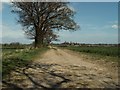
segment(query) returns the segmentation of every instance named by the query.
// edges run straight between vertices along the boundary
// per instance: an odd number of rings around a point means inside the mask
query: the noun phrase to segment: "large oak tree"
[[[24,30],[29,39],[35,39],[35,47],[39,47],[43,45],[45,41],[47,41],[49,42],[53,40],[56,40],[57,36],[54,32],[56,30],[76,30],[78,27],[74,20],[73,19],[74,14],[75,14],[74,10],[72,10],[69,6],[67,2],[13,2],[13,7],[14,7],[12,11],[13,13],[17,13],[19,16],[18,22],[24,27]]]

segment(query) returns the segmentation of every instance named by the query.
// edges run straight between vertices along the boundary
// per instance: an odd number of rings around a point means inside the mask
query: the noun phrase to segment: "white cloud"
[[[8,25],[3,24],[2,27],[2,31],[3,37],[14,37],[12,38],[23,37],[24,35],[24,34],[22,30],[16,30]]]
[[[113,30],[114,29],[118,29],[118,25],[114,25],[116,24],[112,25]]]
[[[109,21],[107,26],[108,28],[117,29],[119,28],[118,23],[118,21],[116,20],[114,21]]]
[[[2,36],[1,34],[0,38],[2,38],[2,43],[9,43],[14,42],[27,43],[31,43],[31,41],[25,37],[24,31],[15,27],[12,27],[8,25],[3,24],[2,27]],[[1,26],[1,25],[0,24],[0,26]]]
[[[119,28],[120,30],[120,26],[118,25],[118,21],[116,20],[112,21],[109,21],[102,25],[94,24],[85,23],[83,24],[84,23],[80,24],[80,27],[81,31],[92,31],[90,30],[94,31],[98,31],[97,32],[101,31],[105,32],[104,31],[108,32],[106,31],[111,31],[116,32],[118,29]],[[115,29],[116,31],[114,31]]]

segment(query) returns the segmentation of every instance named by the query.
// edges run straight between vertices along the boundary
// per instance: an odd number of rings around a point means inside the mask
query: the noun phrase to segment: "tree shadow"
[[[24,90],[22,88],[12,83],[8,83],[7,81],[2,81],[2,83],[7,85],[9,87],[6,88],[1,89],[3,90]]]
[[[29,68],[40,68],[41,70],[50,75],[54,77],[57,77],[62,79],[62,81],[60,81],[54,84],[49,84],[50,85],[50,88],[60,88],[60,87],[62,83],[66,83],[70,81],[71,80],[64,77],[64,75],[59,75],[59,74],[54,73],[54,71],[49,71],[48,68],[51,68],[53,66],[57,65],[57,64],[34,64],[34,67],[31,67],[31,66]],[[23,69],[23,73],[29,78],[30,81],[36,85],[39,86],[45,89],[49,88],[49,87],[44,86],[40,84],[33,80],[32,77],[30,77],[30,75],[26,73],[26,71],[28,68],[27,69],[25,68],[25,69]],[[47,79],[46,79],[47,80]],[[47,81],[46,82],[47,82]]]
[[[27,65],[25,65],[27,66],[21,69],[21,67],[19,71],[18,69],[14,71],[23,75],[29,79],[29,80],[32,84],[32,88],[30,88],[34,90],[38,89],[39,90],[39,88],[47,89],[50,88],[60,88],[63,83],[67,83],[71,81],[71,80],[66,78],[65,75],[60,75],[62,74],[55,73],[55,71],[50,71],[49,69],[54,66],[57,66],[57,64],[45,64],[39,63],[41,64],[37,63],[32,63]],[[43,77],[39,77],[43,79],[44,78],[44,81],[40,80],[38,80],[36,76],[30,74],[27,70],[30,69],[30,68],[36,70],[36,68],[43,71],[42,75],[43,73],[44,77]],[[23,89],[24,90],[24,88],[19,86],[13,82],[14,83],[7,83],[7,81],[2,82],[8,86],[8,87],[13,88],[15,88],[13,90],[16,88],[19,88],[16,90],[22,90]],[[54,78],[58,78],[62,80],[58,80],[57,82],[52,82],[52,79],[51,81],[47,79],[49,79],[49,77],[47,77],[47,76],[51,76],[54,81]],[[43,84],[42,83],[48,84],[47,85],[47,86]],[[46,75],[44,75],[44,73],[48,75],[46,76]],[[38,72],[39,74],[39,71]],[[34,79],[35,78],[37,79]]]
[[[26,60],[16,57],[11,57],[4,59],[2,62],[2,81],[1,79],[2,85],[2,90],[24,90],[15,83],[11,83],[10,81],[12,77],[11,76],[11,72],[16,70],[19,69],[26,67],[29,63],[30,65],[30,60]]]
[[[67,78],[69,78],[67,73],[56,73],[56,71],[54,70],[50,70],[53,68],[51,67],[59,66],[61,65],[56,64],[52,64],[38,63],[34,63],[32,62],[26,65],[27,66],[20,68],[22,67],[17,67],[17,68],[14,72],[18,73],[26,77],[30,82],[31,83],[32,83],[31,87],[29,88],[21,86],[14,82],[4,81],[1,82],[4,83],[7,87],[8,88],[3,88],[3,90],[24,90],[28,89],[33,90],[42,90],[40,89],[46,90],[50,88],[55,89],[55,90],[61,88],[62,86],[62,84],[68,83],[72,81],[69,79]],[[39,69],[38,70],[38,72],[35,73],[37,74],[32,74],[30,73],[33,71],[29,72],[28,73],[29,69],[35,70]],[[39,73],[42,73],[43,75],[44,76],[40,76],[39,78],[35,75],[38,74],[39,76]],[[51,81],[54,80],[57,78],[61,79],[59,80],[58,80],[55,82]],[[39,71],[40,69],[43,72],[40,72]],[[52,80],[48,79],[51,78],[52,78]],[[22,82],[18,82],[19,84]],[[45,80],[40,80],[43,79]],[[11,76],[10,78],[12,78]]]

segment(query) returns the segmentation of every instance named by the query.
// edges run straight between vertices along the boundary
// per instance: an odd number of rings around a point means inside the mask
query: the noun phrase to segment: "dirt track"
[[[95,63],[89,62],[85,60],[76,53],[71,52],[73,51],[59,49],[55,48],[52,48],[42,55],[41,59],[38,59],[34,61],[31,65],[26,66],[26,68],[13,72],[11,76],[12,77],[10,83],[15,83],[17,86],[17,88],[34,88],[34,90],[40,90],[37,88],[114,88],[118,87],[118,74],[116,69],[115,71],[113,67],[111,72],[109,67],[107,67],[103,66],[98,63]]]

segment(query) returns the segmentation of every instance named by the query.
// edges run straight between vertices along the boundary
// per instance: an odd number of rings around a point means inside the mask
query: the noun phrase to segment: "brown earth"
[[[42,55],[42,57],[35,60],[29,65],[24,68],[17,69],[16,71],[12,72],[9,79],[8,78],[8,82],[3,82],[5,83],[4,87],[10,86],[11,87],[20,88],[18,89],[32,88],[35,90],[39,90],[39,88],[45,88],[43,89],[50,88],[118,88],[118,71],[117,64],[113,65],[101,62],[95,62],[92,60],[85,60],[85,58],[83,56],[84,54],[81,55],[72,51],[62,49],[54,48],[56,47],[52,48]]]

